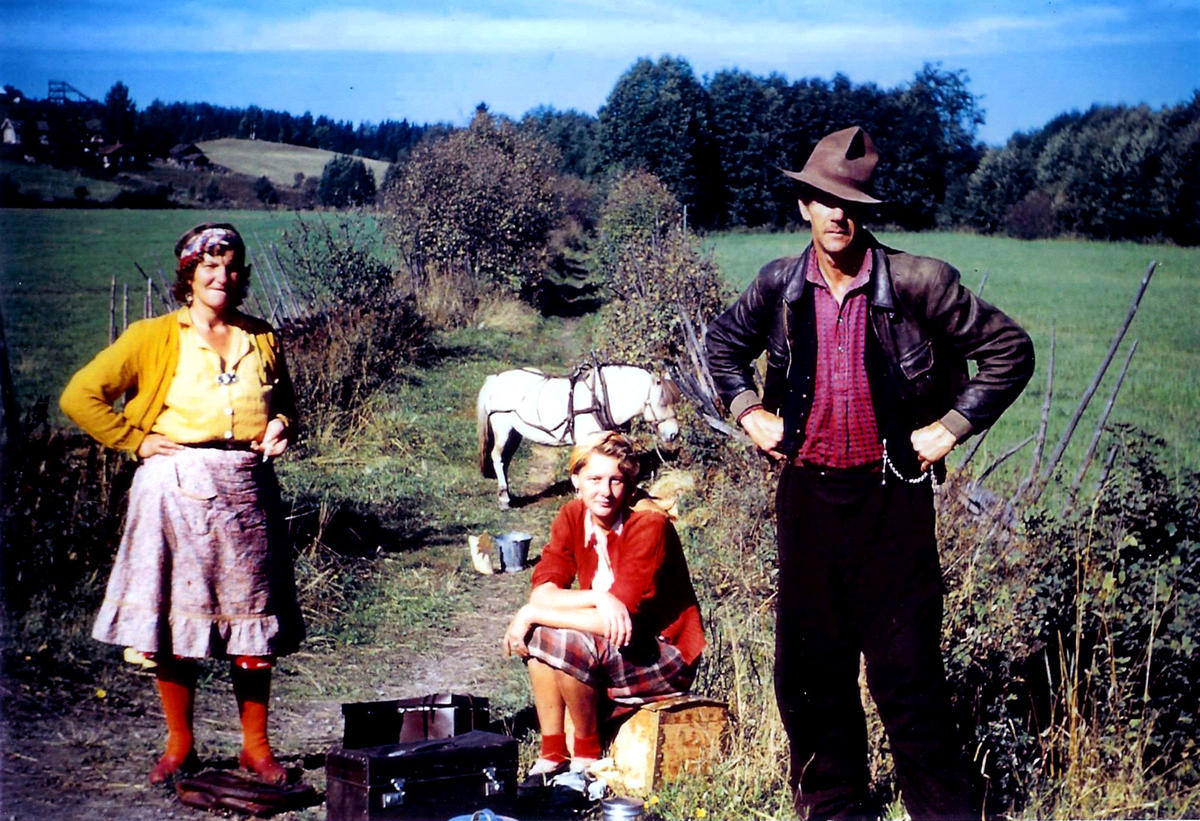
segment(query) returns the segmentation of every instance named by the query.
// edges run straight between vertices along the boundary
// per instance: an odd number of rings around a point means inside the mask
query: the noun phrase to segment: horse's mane
[[[664,400],[667,404],[672,405],[680,401],[683,395],[681,389],[676,382],[668,377],[663,376],[662,382],[664,393]]]

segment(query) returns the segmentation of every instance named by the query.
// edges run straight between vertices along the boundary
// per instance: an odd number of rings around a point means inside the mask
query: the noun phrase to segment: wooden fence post
[[[1036,484],[1031,488],[1030,501],[1036,503],[1040,497],[1049,479],[1058,465],[1088,404],[1095,393],[1124,336],[1131,324],[1157,265],[1157,261],[1150,261],[1138,290],[1131,304],[1124,321],[1111,342],[1108,351],[1091,382],[1085,391],[1068,425],[1051,456],[1043,468]]]
[[[114,274],[110,279],[110,312],[109,335],[109,344],[115,341],[117,336],[116,307],[116,278]]]
[[[1095,428],[1093,437],[1075,478],[1069,490],[1069,501],[1073,502],[1085,475],[1095,455],[1099,442],[1124,380],[1137,347],[1139,341],[1135,339],[1132,344],[1123,366]]]

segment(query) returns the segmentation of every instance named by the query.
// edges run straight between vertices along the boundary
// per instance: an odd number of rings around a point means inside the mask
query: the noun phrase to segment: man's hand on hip
[[[742,427],[757,447],[773,459],[778,460],[785,459],[784,455],[776,450],[783,438],[783,421],[781,417],[762,408],[758,408],[744,415],[740,421]]]
[[[940,420],[915,431],[911,434],[911,443],[920,460],[920,468],[922,472],[926,471],[934,464],[945,458],[958,441],[955,436]]]

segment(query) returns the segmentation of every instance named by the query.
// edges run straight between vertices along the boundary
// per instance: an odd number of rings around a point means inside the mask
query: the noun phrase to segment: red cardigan
[[[687,663],[694,663],[706,646],[700,611],[678,535],[668,517],[660,511],[630,511],[620,534],[609,536],[608,549],[615,579],[610,592],[628,608],[636,630],[647,630],[676,646]],[[568,590],[577,578],[581,589],[590,589],[598,564],[596,551],[584,546],[584,522],[587,508],[577,498],[564,506],[552,524],[550,538],[532,575],[533,588],[549,582]]]

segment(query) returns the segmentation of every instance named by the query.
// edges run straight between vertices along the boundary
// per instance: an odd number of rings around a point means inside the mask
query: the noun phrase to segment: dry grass
[[[535,310],[527,304],[514,298],[495,293],[488,293],[481,296],[475,309],[475,319],[478,327],[518,335],[532,334],[541,319]]]

